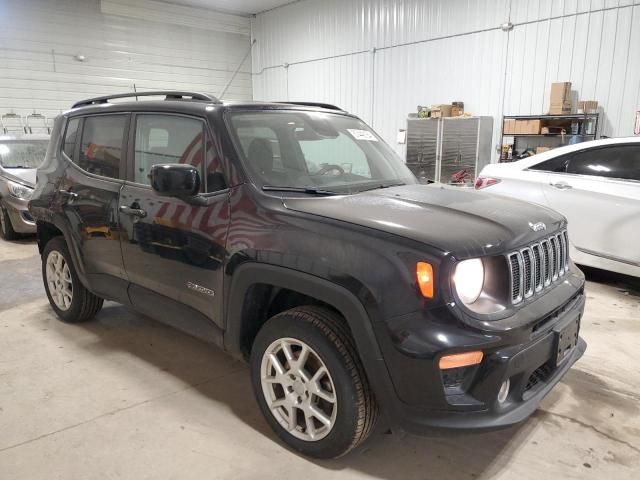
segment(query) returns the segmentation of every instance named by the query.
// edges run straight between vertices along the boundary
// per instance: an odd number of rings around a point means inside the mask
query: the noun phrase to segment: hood
[[[36,178],[37,168],[30,169],[18,168],[3,168],[2,170],[6,173],[8,178],[27,185],[31,187],[35,187],[36,183]]]
[[[431,185],[411,185],[374,190],[345,196],[282,199],[287,209],[339,220],[383,231],[415,240],[456,256],[461,257],[498,254],[531,243],[556,231],[564,224],[564,217],[544,207],[488,193],[435,184]],[[545,231],[534,232],[530,225],[542,222],[547,226]]]

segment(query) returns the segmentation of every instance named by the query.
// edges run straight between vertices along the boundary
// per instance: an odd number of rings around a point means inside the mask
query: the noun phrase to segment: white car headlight
[[[11,195],[17,198],[26,200],[31,198],[33,193],[33,189],[15,182],[10,181],[7,183],[9,191]]]
[[[482,292],[484,281],[484,266],[481,259],[468,259],[457,264],[453,278],[456,291],[460,299],[466,304],[471,304],[476,301]]]

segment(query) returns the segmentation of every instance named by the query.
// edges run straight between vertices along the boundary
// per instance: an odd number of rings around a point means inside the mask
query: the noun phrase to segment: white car
[[[568,219],[568,229],[572,258],[576,263],[640,277],[640,137],[629,137],[597,140],[558,148],[511,163],[494,164],[488,165],[483,169],[475,184],[476,189],[521,199],[549,207],[563,214]]]

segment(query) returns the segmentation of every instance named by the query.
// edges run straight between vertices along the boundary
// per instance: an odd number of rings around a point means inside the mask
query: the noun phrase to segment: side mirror
[[[199,173],[197,169],[189,165],[177,164],[161,164],[152,166],[151,171],[149,176],[153,190],[161,195],[166,196],[182,198],[195,196],[200,190],[200,186],[201,182]]]

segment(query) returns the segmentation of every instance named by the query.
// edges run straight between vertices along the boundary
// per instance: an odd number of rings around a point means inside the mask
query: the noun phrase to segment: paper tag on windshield
[[[377,142],[378,140],[372,133],[366,130],[354,129],[347,129],[347,130],[356,140],[373,141]]]

